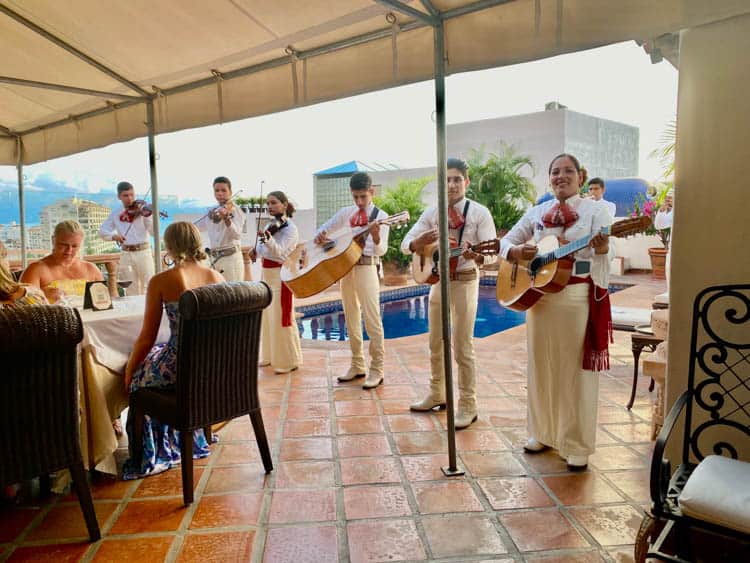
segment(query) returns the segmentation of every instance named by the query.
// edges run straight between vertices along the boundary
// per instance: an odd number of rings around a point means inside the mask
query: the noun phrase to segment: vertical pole
[[[148,149],[149,160],[150,182],[152,201],[153,215],[152,213],[153,223],[154,251],[155,272],[161,272],[161,247],[160,222],[158,196],[158,181],[156,167],[155,134],[154,109],[153,99],[149,99],[147,103]]]
[[[27,265],[26,238],[25,206],[24,199],[23,168],[23,158],[22,154],[23,146],[21,136],[16,136],[17,146],[17,172],[18,194],[19,205],[20,227],[21,261],[22,269],[25,269]]]
[[[447,164],[445,106],[445,75],[444,30],[442,19],[434,28],[435,115],[437,148],[437,183],[439,239],[439,256],[444,257],[449,256],[448,218],[448,205],[446,184]],[[446,399],[449,465],[441,468],[446,476],[460,475],[465,473],[457,468],[456,458],[454,404],[453,395],[451,333],[449,259],[439,259],[440,275],[441,316]]]

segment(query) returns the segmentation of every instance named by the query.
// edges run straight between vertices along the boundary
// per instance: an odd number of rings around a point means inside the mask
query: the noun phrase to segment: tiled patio
[[[338,384],[334,377],[348,368],[348,350],[339,346],[305,348],[305,367],[282,377],[263,368],[260,380],[264,418],[273,453],[274,472],[264,475],[249,420],[236,420],[223,430],[209,458],[196,463],[196,502],[187,509],[182,505],[180,473],[177,469],[142,481],[128,482],[101,479],[92,486],[103,540],[89,545],[79,507],[73,496],[55,497],[36,505],[0,509],[0,561],[235,561],[298,562],[435,560],[442,561],[631,561],[635,535],[648,499],[648,477],[651,395],[643,377],[632,412],[625,410],[633,372],[629,333],[616,333],[611,372],[601,378],[598,448],[585,473],[571,473],[555,452],[527,455],[520,447],[525,437],[525,328],[520,327],[477,341],[480,421],[456,435],[459,464],[466,469],[465,477],[444,478],[439,466],[447,465],[446,413],[410,414],[408,404],[425,391],[429,375],[426,335],[387,341],[386,383],[374,392],[361,390],[360,384]],[[612,296],[615,304],[648,308],[651,296],[664,290],[662,284],[644,283]]]

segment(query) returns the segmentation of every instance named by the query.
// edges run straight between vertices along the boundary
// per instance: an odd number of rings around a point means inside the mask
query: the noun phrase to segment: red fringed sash
[[[448,220],[449,224],[449,228],[454,229],[460,229],[464,224],[464,216],[460,213],[452,206],[448,210],[449,218]]]
[[[613,341],[613,333],[611,311],[608,289],[596,286],[591,278],[571,277],[568,284],[585,283],[589,284],[589,312],[584,344],[584,351],[582,369],[598,372],[606,370],[610,367],[608,348],[608,344]]]
[[[287,327],[292,326],[292,314],[293,310],[292,303],[292,299],[293,295],[291,291],[285,283],[281,281],[281,297],[282,319],[282,327]],[[262,268],[281,268],[283,264],[263,258],[262,263]]]

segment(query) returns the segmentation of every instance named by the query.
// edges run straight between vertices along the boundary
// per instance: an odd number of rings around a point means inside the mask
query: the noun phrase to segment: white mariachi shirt
[[[208,232],[210,246],[211,250],[223,249],[228,247],[239,246],[242,237],[245,220],[245,214],[238,205],[232,205],[232,217],[228,227],[224,221],[214,222],[206,215],[194,224],[201,230]]]
[[[299,240],[299,236],[298,229],[291,219],[286,218],[286,227],[281,228],[266,241],[261,235],[256,246],[256,252],[260,257],[280,263],[283,263],[296,247]]]
[[[330,235],[344,228],[350,228],[350,220],[359,210],[358,206],[353,205],[342,208],[338,211],[318,229],[316,235],[323,231]],[[380,242],[376,245],[373,241],[371,236],[367,236],[363,250],[363,255],[380,257],[384,255],[388,248],[389,227],[386,225],[380,225]],[[375,220],[380,220],[388,218],[388,214],[381,210],[379,210]],[[375,206],[371,203],[365,210],[368,220]]]
[[[472,245],[497,238],[497,234],[492,216],[487,207],[467,198],[463,198],[452,206],[462,216],[467,200],[469,204],[465,220],[465,225],[461,242],[467,242]],[[409,247],[410,243],[424,233],[438,227],[438,206],[431,206],[423,212],[418,221],[412,227],[403,239],[401,247],[402,252],[408,255],[413,254]],[[466,260],[463,256],[459,256],[456,272],[469,271],[477,267],[475,260]],[[497,260],[496,256],[483,255],[483,264],[491,264]],[[449,229],[449,236],[457,240],[460,229]]]
[[[135,245],[149,242],[149,237],[153,231],[153,218],[140,216],[129,222],[120,220],[120,215],[125,209],[113,210],[102,224],[99,230],[99,236],[105,240],[113,240],[113,237],[118,234],[124,236],[125,240],[123,244],[128,245]]]
[[[561,237],[571,242],[592,234],[597,234],[602,228],[612,224],[613,218],[608,211],[600,202],[574,195],[564,202],[574,209],[578,215],[578,220],[566,229],[559,227],[545,227],[542,221],[543,216],[554,206],[558,203],[558,199],[551,199],[529,209],[509,232],[501,240],[501,256],[506,259],[511,246],[523,244],[531,240],[538,242],[543,238],[550,235]],[[572,255],[577,260],[591,261],[591,275],[595,284],[600,287],[607,287],[609,276],[609,263],[608,254],[596,254],[589,245]]]

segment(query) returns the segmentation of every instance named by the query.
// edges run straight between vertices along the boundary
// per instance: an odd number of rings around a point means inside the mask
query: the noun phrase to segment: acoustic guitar
[[[412,274],[415,281],[420,284],[434,284],[438,282],[440,278],[439,273],[439,244],[437,241],[425,246],[421,252],[415,252],[412,259]],[[498,254],[500,246],[498,239],[492,239],[470,246],[470,249],[474,252],[479,254],[488,255]],[[449,270],[451,274],[455,272],[458,262],[458,258],[464,251],[457,243],[456,239],[450,238],[450,244],[449,257],[450,263]]]
[[[311,241],[300,243],[289,256],[281,268],[280,277],[297,298],[309,297],[324,290],[340,279],[352,269],[362,255],[363,248],[358,241],[361,236],[366,234],[371,224],[354,228],[346,227],[328,235],[328,241],[321,245]],[[407,210],[374,222],[382,225],[397,226],[405,224],[411,219]]]
[[[537,244],[537,255],[531,260],[510,261],[502,259],[498,272],[496,289],[498,302],[504,307],[517,311],[527,310],[545,294],[559,292],[567,285],[572,273],[574,260],[570,255],[586,247],[594,236],[591,234],[560,247],[558,239],[554,234],[543,238]],[[650,218],[645,216],[620,220],[612,225],[601,229],[600,234],[618,237],[623,237],[643,231],[651,224]]]

